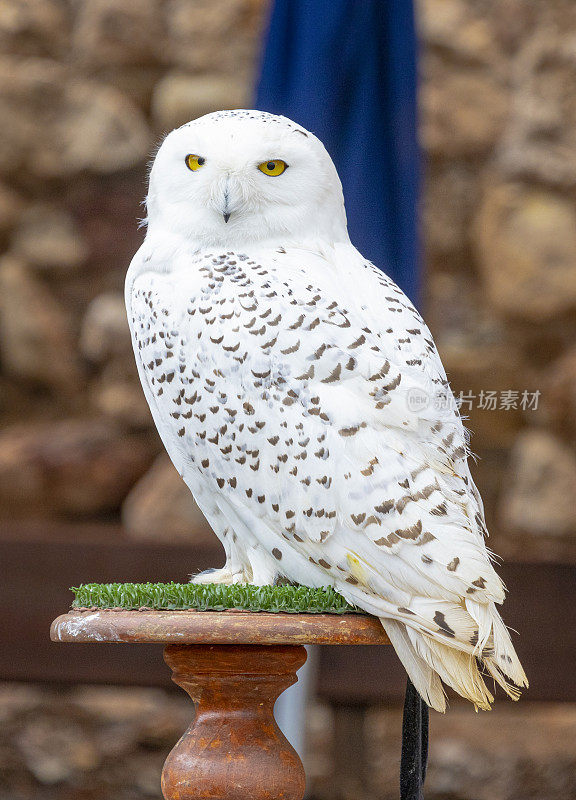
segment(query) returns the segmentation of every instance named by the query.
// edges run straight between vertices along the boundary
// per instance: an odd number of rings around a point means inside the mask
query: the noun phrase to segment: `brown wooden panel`
[[[89,541],[81,529],[78,540],[70,538],[62,528],[49,542],[21,530],[19,539],[0,538],[0,628],[2,643],[0,650],[0,679],[4,680],[162,685],[171,685],[168,671],[163,663],[161,645],[79,645],[62,646],[49,641],[49,630],[52,619],[69,607],[72,597],[67,588],[83,582],[142,581],[186,581],[190,573],[224,564],[223,552],[216,538],[212,547],[151,545],[133,542],[121,537],[118,531],[113,531],[106,541]]]

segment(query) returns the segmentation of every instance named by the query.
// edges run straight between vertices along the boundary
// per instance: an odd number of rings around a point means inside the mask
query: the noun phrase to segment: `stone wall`
[[[563,0],[543,4],[529,0],[424,0],[420,4],[422,51],[421,129],[427,164],[424,227],[428,276],[428,315],[455,392],[462,393],[463,411],[469,418],[473,449],[481,456],[475,471],[487,502],[495,549],[505,555],[549,559],[573,559],[576,551],[576,512],[573,500],[576,484],[575,426],[576,382],[576,94],[573,89],[576,76],[576,7]]]
[[[121,513],[133,535],[180,538],[199,525],[196,509],[162,452],[135,375],[121,293],[125,270],[143,235],[136,223],[145,189],[146,164],[164,131],[212,109],[249,105],[266,0],[92,0],[88,4],[55,0],[11,0],[0,12],[0,113],[4,122],[0,146],[0,403],[0,518],[117,519]],[[572,559],[576,550],[576,456],[574,447],[576,399],[576,93],[576,13],[571,0],[506,0],[422,0],[418,13],[422,40],[421,129],[427,167],[423,212],[427,270],[427,313],[457,394],[462,392],[478,460],[476,473],[488,507],[495,548],[506,555]],[[538,408],[524,408],[538,391]]]

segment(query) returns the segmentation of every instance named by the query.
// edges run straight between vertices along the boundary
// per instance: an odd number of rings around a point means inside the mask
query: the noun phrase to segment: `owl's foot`
[[[219,569],[207,569],[197,575],[191,577],[190,582],[196,584],[223,584],[228,585],[246,583],[250,582],[241,568],[237,567],[232,568],[227,565]]]

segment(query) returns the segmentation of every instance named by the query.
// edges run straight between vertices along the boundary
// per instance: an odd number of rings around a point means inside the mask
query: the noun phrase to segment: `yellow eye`
[[[197,155],[192,154],[188,154],[185,159],[186,166],[192,171],[196,171],[202,167],[205,162],[205,158]]]
[[[260,171],[269,176],[278,176],[282,174],[288,166],[283,160],[277,159],[261,163],[258,167]]]

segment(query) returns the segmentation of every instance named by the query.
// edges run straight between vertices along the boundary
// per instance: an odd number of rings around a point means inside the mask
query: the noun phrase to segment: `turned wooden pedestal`
[[[51,639],[57,642],[160,643],[165,645],[164,658],[173,671],[173,680],[187,692],[197,705],[195,719],[168,756],[162,773],[162,790],[166,800],[302,800],[306,777],[301,761],[276,724],[272,710],[277,697],[297,680],[296,673],[306,660],[305,644],[387,644],[388,640],[378,620],[372,617],[359,615],[281,614],[241,612],[151,611],[102,610],[98,611],[75,611],[58,617],[51,626]]]

